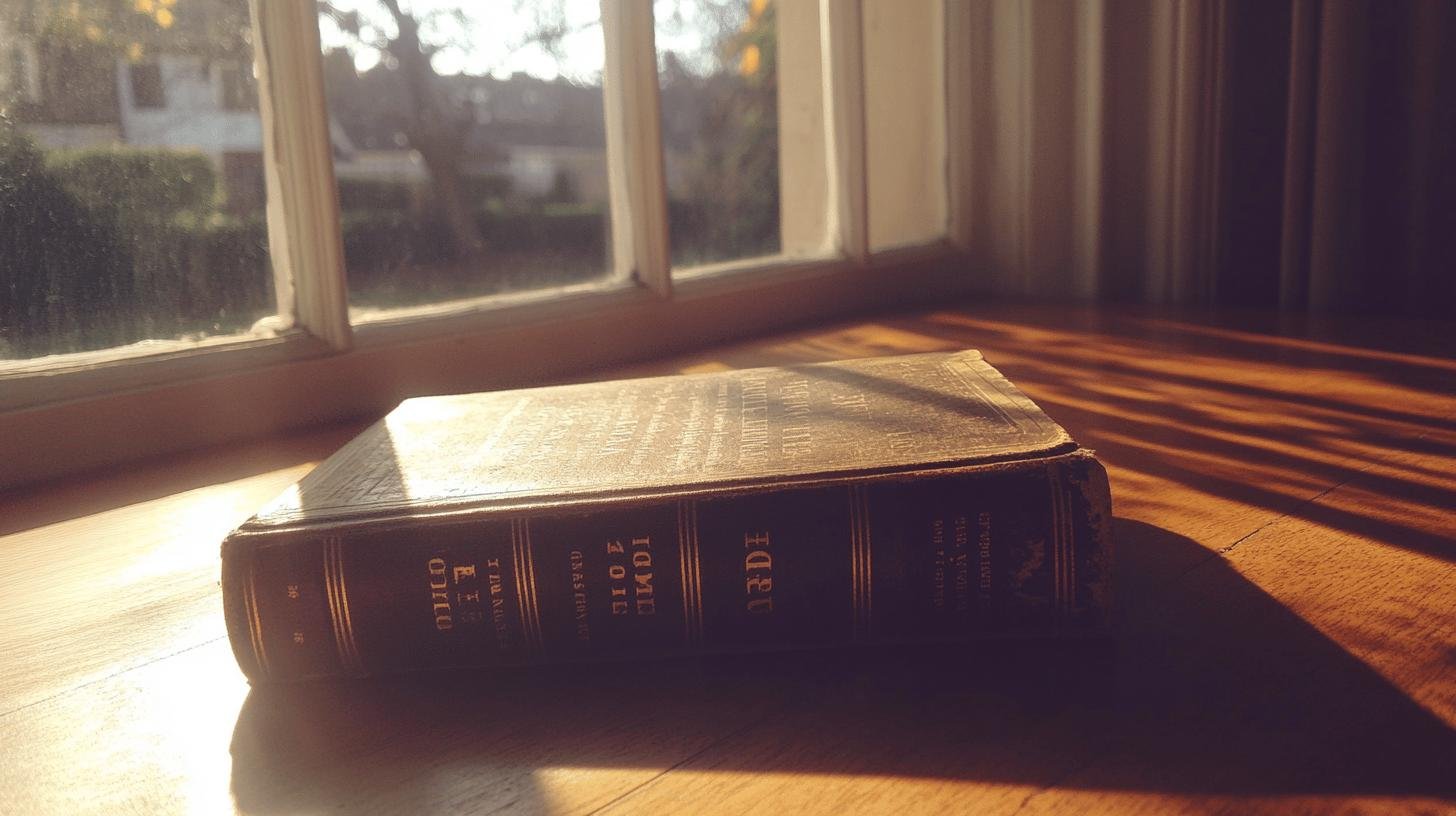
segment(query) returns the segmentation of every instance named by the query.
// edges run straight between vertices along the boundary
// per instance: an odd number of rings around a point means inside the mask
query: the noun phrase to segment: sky
[[[444,48],[432,61],[438,73],[494,74],[503,79],[518,71],[549,80],[559,76],[582,83],[599,83],[604,55],[599,0],[401,0],[402,6],[418,15],[437,15],[423,33],[427,42],[453,40],[463,45]],[[692,0],[656,0],[655,11],[659,20],[675,19],[681,22],[658,23],[656,34],[659,53],[676,51],[685,56],[703,54],[708,46],[696,5]],[[354,51],[356,68],[364,71],[378,62],[379,54],[371,48],[358,48],[358,40],[340,31],[328,18],[320,18],[320,32],[324,49],[345,46]],[[539,17],[550,21],[560,14],[573,32],[564,39],[560,60],[540,47],[526,44],[532,32],[540,29]],[[375,24],[388,35],[394,32],[391,20],[377,0],[333,0],[336,8],[359,12],[364,20]],[[444,12],[467,9],[470,17],[464,27]]]

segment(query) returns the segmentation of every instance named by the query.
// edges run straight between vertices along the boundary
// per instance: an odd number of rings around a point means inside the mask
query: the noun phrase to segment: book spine
[[[1111,566],[1111,511],[1105,472],[1089,454],[1072,455],[983,469],[860,479],[825,486],[789,487],[452,519],[417,519],[323,530],[235,535],[224,545],[223,590],[228,628],[241,667],[255,681],[365,676],[403,671],[665,656],[676,654],[906,642],[954,642],[1001,634],[1096,631],[1107,621]]]

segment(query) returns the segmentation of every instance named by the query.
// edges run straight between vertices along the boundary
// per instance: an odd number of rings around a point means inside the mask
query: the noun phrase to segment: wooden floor
[[[976,347],[1110,466],[1117,523],[1121,628],[1111,642],[1077,646],[1008,643],[967,650],[962,658],[907,651],[782,656],[250,692],[226,644],[217,586],[218,544],[223,534],[351,436],[357,425],[181,457],[0,498],[0,813],[227,812],[903,813],[1456,811],[1456,326],[1340,321],[1338,330],[1253,314],[1195,318],[1145,312],[1001,304],[846,323],[602,374],[606,376]]]

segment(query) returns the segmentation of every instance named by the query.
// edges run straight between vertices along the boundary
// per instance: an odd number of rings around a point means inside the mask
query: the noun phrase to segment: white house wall
[[[136,146],[194,149],[215,155],[227,152],[262,152],[261,124],[257,111],[226,111],[221,106],[222,93],[220,72],[206,69],[203,61],[198,57],[164,55],[158,59],[164,95],[164,108],[136,108],[129,67],[124,61],[119,61],[117,70],[121,133],[125,143]]]
[[[42,146],[47,149],[58,150],[72,150],[112,146],[122,141],[118,126],[112,124],[66,124],[24,123],[24,130]]]
[[[335,158],[335,174],[337,178],[366,180],[423,185],[429,182],[428,172],[417,150],[353,150],[349,155]]]

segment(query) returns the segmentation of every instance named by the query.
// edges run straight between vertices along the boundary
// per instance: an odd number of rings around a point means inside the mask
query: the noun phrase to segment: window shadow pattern
[[[640,769],[645,780],[670,767],[729,773],[872,775],[983,781],[1090,791],[1146,791],[1227,802],[1245,797],[1358,795],[1439,800],[1456,796],[1456,733],[1221,561],[1206,561],[1175,586],[1157,578],[1171,567],[1201,560],[1201,545],[1152,525],[1118,518],[1120,586],[1131,601],[1115,638],[1080,643],[1010,642],[955,649],[927,648],[726,657],[699,660],[253,689],[244,705],[233,735],[233,794],[243,811],[273,814],[340,806],[347,810],[450,807],[547,809],[551,797],[536,775],[543,769]]]
[[[317,809],[552,809],[566,797],[588,809],[633,801],[668,769],[728,774],[828,774],[1010,784],[1084,794],[1149,793],[1173,798],[1191,813],[1352,795],[1436,808],[1456,805],[1456,729],[1219,557],[1269,518],[1293,518],[1448,563],[1456,559],[1451,510],[1456,503],[1456,356],[1443,336],[1383,337],[1358,345],[1239,321],[1027,307],[942,312],[804,333],[774,345],[719,349],[709,361],[729,365],[794,364],[841,357],[975,347],[1112,467],[1122,621],[1110,638],[1081,642],[1000,642],[972,646],[719,657],[685,661],[410,677],[363,683],[254,688],[242,709],[233,734],[232,792],[242,810],[264,814]],[[1192,525],[1187,505],[1197,499],[1247,510],[1222,524]],[[611,787],[584,791],[557,773],[612,769]],[[1339,487],[1357,493],[1358,501],[1323,500]]]

